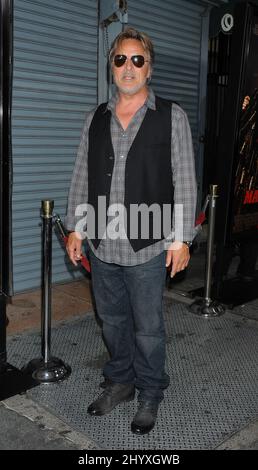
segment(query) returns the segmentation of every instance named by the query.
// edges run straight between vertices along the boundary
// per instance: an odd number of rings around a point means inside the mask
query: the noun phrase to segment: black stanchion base
[[[45,363],[43,358],[39,358],[31,360],[29,364],[22,369],[24,373],[30,376],[34,379],[39,383],[45,383],[45,384],[49,383],[58,382],[66,379],[71,373],[71,367],[58,358],[54,357],[51,357],[48,362]]]
[[[38,382],[34,380],[31,376],[29,376],[22,371],[7,363],[1,365],[0,374],[0,401],[4,400],[20,393],[23,393],[27,390],[32,388],[38,385]]]
[[[236,277],[231,279],[223,281],[221,289],[220,295],[216,295],[215,285],[211,287],[211,297],[224,304],[231,309],[237,306],[242,305],[258,298],[258,279]],[[201,288],[190,291],[189,294],[193,297],[203,297],[204,293],[204,288]]]
[[[202,298],[203,299],[199,299],[194,302],[189,307],[189,311],[197,315],[205,317],[216,317],[220,316],[225,313],[225,309],[223,305],[216,301],[211,301],[213,300],[207,301],[206,299]]]

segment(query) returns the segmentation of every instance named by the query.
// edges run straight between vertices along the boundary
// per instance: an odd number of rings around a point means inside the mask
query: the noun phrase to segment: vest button
[[[113,156],[110,156],[109,159],[112,160],[113,160]]]
[[[107,176],[111,177],[111,173],[107,173]]]

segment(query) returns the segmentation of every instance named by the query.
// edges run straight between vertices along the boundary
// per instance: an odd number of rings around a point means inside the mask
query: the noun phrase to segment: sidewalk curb
[[[82,450],[86,449],[91,450],[100,450],[100,447],[93,441],[82,434],[74,430],[68,425],[31,399],[25,394],[24,394],[11,397],[1,402],[5,408],[13,411],[37,424],[40,428],[45,430],[51,434],[51,439],[59,438],[60,439],[66,440],[78,447],[78,450]]]
[[[228,438],[221,444],[215,449],[217,450],[258,450],[258,420],[256,420]]]

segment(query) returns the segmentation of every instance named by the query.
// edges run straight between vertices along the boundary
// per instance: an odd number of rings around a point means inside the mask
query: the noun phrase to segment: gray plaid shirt
[[[196,184],[193,149],[191,132],[187,116],[183,110],[176,104],[172,104],[172,128],[171,151],[171,161],[174,190],[174,204],[183,204],[183,230],[182,239],[176,241],[191,240],[195,237],[194,223],[195,219],[196,197]],[[117,95],[113,96],[108,103],[107,108],[112,112],[111,125],[111,133],[115,159],[110,192],[110,204],[124,203],[125,173],[127,154],[141,125],[148,108],[155,110],[155,95],[150,87],[149,94],[143,106],[137,111],[126,130],[123,129],[115,113]],[[87,203],[88,191],[87,156],[88,152],[88,133],[96,108],[87,114],[75,165],[69,194],[68,209],[65,224],[68,230],[75,230],[76,222],[82,217],[75,217],[75,210],[78,205]],[[135,253],[128,239],[107,239],[102,239],[96,250],[89,239],[88,241],[91,249],[98,258],[105,262],[123,265],[137,265],[148,261],[155,256],[161,253],[165,248],[164,239]]]

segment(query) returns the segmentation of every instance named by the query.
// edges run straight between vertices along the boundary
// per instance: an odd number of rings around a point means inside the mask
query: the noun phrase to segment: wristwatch
[[[192,245],[192,242],[190,241],[184,241],[182,242],[188,246],[189,249]]]

